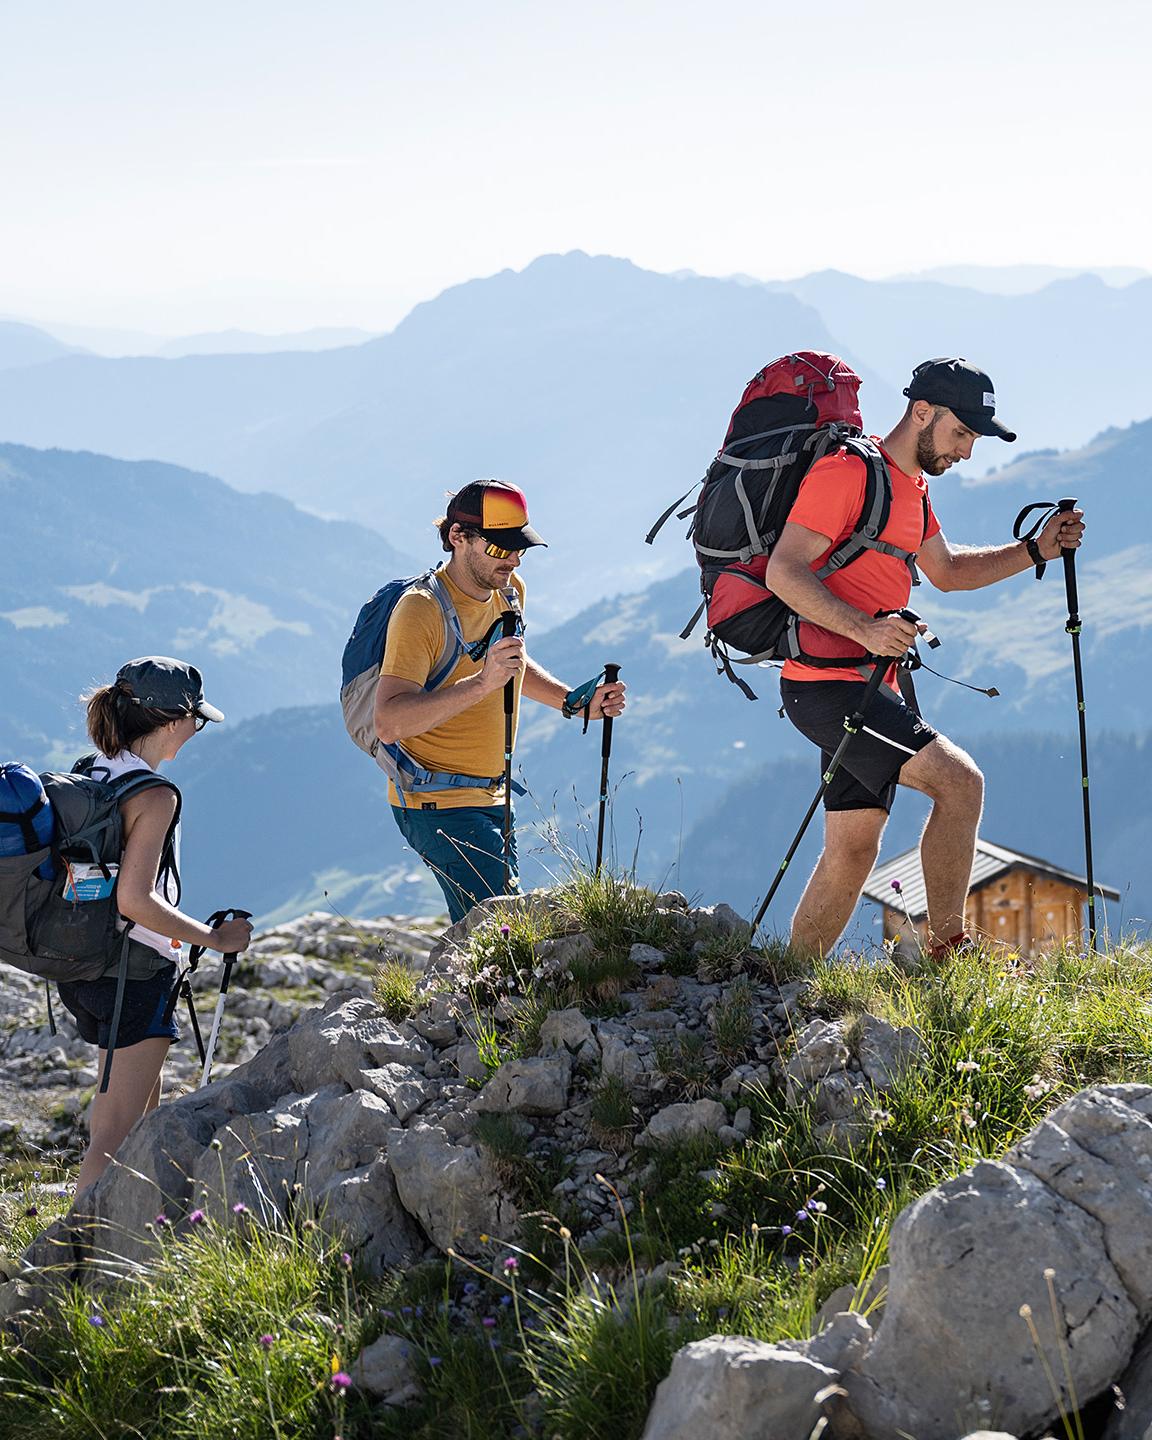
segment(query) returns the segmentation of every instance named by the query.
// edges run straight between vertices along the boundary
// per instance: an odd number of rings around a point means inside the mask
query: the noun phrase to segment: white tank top
[[[110,780],[133,771],[158,772],[144,760],[129,751],[125,751],[114,757],[107,757],[97,752],[97,766],[107,770]],[[152,948],[167,959],[174,962],[179,958],[181,951],[180,943],[137,924],[133,925],[131,933],[133,939]],[[178,894],[175,878],[171,875],[166,875],[158,880],[153,892],[160,899],[174,906],[177,902]],[[179,824],[173,838],[173,853],[179,870]],[[120,928],[125,928],[122,920]]]

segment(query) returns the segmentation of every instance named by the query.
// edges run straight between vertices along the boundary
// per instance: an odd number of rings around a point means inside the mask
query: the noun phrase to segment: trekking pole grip
[[[1066,591],[1069,614],[1067,628],[1070,633],[1080,627],[1077,584],[1075,570],[1075,560],[1076,552],[1074,547],[1064,547],[1061,552],[1064,568]],[[1078,503],[1075,497],[1067,497],[1059,500],[1056,507],[1058,513],[1071,513]]]
[[[514,638],[517,632],[517,624],[518,618],[515,610],[509,609],[503,612],[501,616],[501,638]],[[514,679],[509,679],[506,683],[504,689],[504,713],[508,716],[512,716],[514,708],[515,688]]]
[[[227,921],[234,919],[250,919],[252,913],[240,908],[233,907],[215,911],[206,922],[211,929],[216,930]],[[190,946],[189,959],[189,970],[194,969],[208,947],[203,945]],[[224,956],[225,963],[230,965],[236,961],[239,952]]]
[[[613,717],[603,715],[603,728],[601,753],[605,758],[610,754]],[[604,664],[604,679],[606,684],[613,684],[618,681],[621,667],[616,664]]]

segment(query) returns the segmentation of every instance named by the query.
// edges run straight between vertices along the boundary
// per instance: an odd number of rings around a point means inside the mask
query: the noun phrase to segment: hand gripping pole
[[[203,1056],[203,1066],[199,1089],[207,1085],[218,1040],[232,969],[238,957],[236,952],[224,955],[220,986],[209,1037]],[[251,912],[234,908],[215,912],[208,922],[212,929],[216,929],[229,919],[251,919]],[[195,968],[206,947],[196,945],[189,953],[189,971]]]
[[[1068,616],[1065,629],[1071,638],[1072,646],[1079,735],[1083,813],[1089,942],[1094,951],[1099,951],[1099,932],[1096,911],[1096,893],[1094,882],[1085,701],[1080,640],[1082,628],[1079,607],[1075,564],[1076,548],[1063,548],[1062,552]],[[1057,512],[1068,513],[1076,509],[1076,498],[1062,498],[1057,503]]]
[[[504,810],[503,833],[503,887],[505,895],[511,892],[511,851],[513,830],[512,797],[513,725],[515,703],[515,678],[506,681],[503,693],[504,725]],[[519,615],[511,607],[501,614],[501,638],[512,638],[518,633]]]
[[[613,727],[613,717],[604,716],[602,722],[601,768],[595,870],[599,872],[602,862],[605,832],[606,812],[609,794],[608,779]],[[606,664],[604,668],[604,680],[606,684],[612,684],[618,681],[621,666],[614,664]]]

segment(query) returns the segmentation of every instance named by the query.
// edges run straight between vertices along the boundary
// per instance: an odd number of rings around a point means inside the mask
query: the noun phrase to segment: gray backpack
[[[167,963],[157,951],[131,939],[131,921],[121,930],[113,866],[119,866],[124,841],[120,806],[128,797],[159,786],[175,791],[178,805],[161,855],[160,880],[173,876],[180,897],[174,842],[180,807],[180,792],[172,782],[150,770],[131,771],[114,779],[99,778],[99,756],[81,758],[70,774],[44,773],[40,778],[54,817],[53,843],[24,854],[0,856],[0,961],[47,981],[88,981],[115,974],[117,991],[102,1090],[107,1088],[126,980],[146,978]],[[99,867],[110,882],[107,895],[92,899],[68,898],[71,869],[76,863]]]

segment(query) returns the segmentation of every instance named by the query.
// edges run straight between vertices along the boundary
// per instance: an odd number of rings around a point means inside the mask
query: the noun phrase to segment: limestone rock
[[[451,1247],[473,1255],[482,1248],[482,1234],[505,1240],[513,1233],[518,1217],[514,1205],[503,1192],[493,1166],[484,1154],[471,1146],[453,1145],[442,1128],[417,1124],[416,1128],[398,1131],[389,1143],[389,1160],[400,1199],[407,1213],[417,1220],[434,1245],[445,1252]]]
[[[445,996],[437,995],[432,998],[427,1005],[412,1017],[411,1026],[418,1034],[434,1046],[442,1047],[455,1043],[457,1036],[457,1021],[455,1011]]]
[[[1124,1400],[1124,1408],[1114,1410],[1104,1428],[1102,1440],[1152,1440],[1152,1334],[1145,1338],[1116,1384]]]
[[[953,1440],[959,1425],[981,1423],[991,1401],[1001,1422],[1018,1432],[1032,1433],[1055,1416],[1055,1399],[1019,1309],[1028,1303],[1044,1350],[1059,1374],[1061,1344],[1066,1347],[1079,1397],[1093,1397],[1109,1384],[1132,1351],[1139,1334],[1139,1318],[1108,1255],[1103,1227],[1081,1207],[1064,1200],[1034,1175],[1001,1162],[984,1162],[923,1196],[899,1216],[891,1233],[889,1298],[884,1322],[866,1357],[844,1377],[852,1408],[873,1440],[891,1440],[906,1431],[923,1440]],[[1064,1334],[1054,1335],[1045,1272],[1051,1269]]]
[[[710,906],[694,908],[689,912],[698,940],[723,939],[730,937],[739,937],[750,943],[753,927],[725,902]]]
[[[889,1276],[889,1266],[883,1265],[878,1267],[870,1282],[861,1291],[855,1284],[846,1284],[833,1291],[824,1302],[817,1313],[813,1325],[814,1332],[819,1333],[841,1313],[857,1313],[865,1317],[874,1331],[878,1329],[887,1299]]]
[[[413,1363],[411,1343],[400,1336],[384,1334],[363,1350],[352,1366],[352,1378],[358,1389],[388,1405],[401,1406],[413,1403],[424,1395]]]
[[[400,1122],[404,1123],[435,1096],[435,1087],[425,1078],[406,1065],[389,1064],[373,1069],[361,1071],[361,1083],[363,1088],[384,1100]]]
[[[720,1102],[709,1099],[701,1099],[691,1103],[686,1102],[669,1105],[654,1114],[640,1137],[640,1141],[656,1144],[667,1144],[711,1134],[716,1135],[727,1122],[727,1112]]]
[[[577,1007],[559,1011],[553,1011],[547,1017],[540,1028],[540,1053],[544,1056],[563,1053],[582,1060],[595,1060],[600,1052],[591,1023]]]
[[[386,1018],[374,1002],[361,996],[339,1004],[325,1015],[305,1020],[289,1031],[289,1060],[294,1087],[300,1094],[339,1081],[352,1089],[360,1086],[362,1070],[377,1068],[387,1063],[398,1063],[422,1069],[432,1054],[423,1039],[406,1036]]]
[[[588,960],[597,955],[597,947],[591,936],[584,933],[577,933],[543,941],[535,947],[535,955],[551,972],[562,973],[570,969],[573,964]]]
[[[636,1047],[619,1035],[600,1030],[599,1037],[601,1056],[601,1072],[603,1076],[617,1078],[631,1089],[638,1085],[644,1075],[644,1064]]]
[[[1149,1236],[1152,1231],[1152,1121],[1127,1101],[1140,1099],[1147,1086],[1114,1086],[1083,1091],[1056,1108],[1006,1156],[1005,1160],[1033,1173],[1070,1204],[1085,1210],[1102,1225],[1106,1250],[1145,1326],[1152,1318],[1152,1272]]]
[[[815,1019],[809,1023],[797,1038],[796,1052],[787,1063],[786,1073],[790,1079],[804,1083],[818,1081],[835,1072],[844,1070],[850,1058],[848,1048],[844,1041],[843,1028],[839,1023]]]
[[[549,1057],[530,1057],[503,1063],[473,1101],[473,1108],[478,1112],[509,1112],[526,1115],[557,1115],[566,1110],[573,1066],[567,1052]]]
[[[900,1079],[919,1063],[924,1051],[923,1043],[917,1033],[909,1027],[897,1027],[878,1017],[864,1013],[854,1025],[855,1048],[865,1080],[876,1089],[883,1091]]]
[[[668,1377],[660,1383],[643,1433],[643,1440],[776,1440],[806,1440],[825,1411],[815,1397],[837,1381],[837,1371],[795,1350],[742,1337],[715,1336],[686,1345],[676,1354]]]

